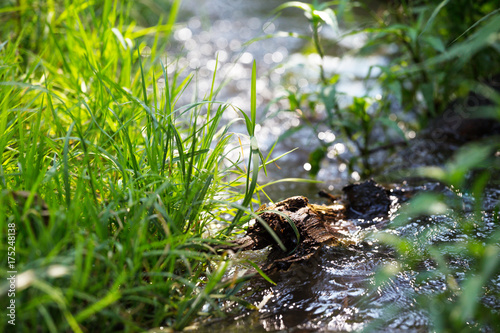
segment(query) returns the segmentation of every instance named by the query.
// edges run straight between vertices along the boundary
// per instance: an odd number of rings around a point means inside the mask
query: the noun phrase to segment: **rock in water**
[[[347,198],[348,203],[346,211],[346,219],[357,219],[372,220],[379,217],[386,217],[391,206],[391,201],[387,193],[386,189],[379,185],[374,180],[369,180],[364,182],[350,185],[343,188],[343,191]]]

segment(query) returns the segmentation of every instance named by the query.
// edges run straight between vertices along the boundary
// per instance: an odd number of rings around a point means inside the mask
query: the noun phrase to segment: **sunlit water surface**
[[[344,142],[339,141],[329,127],[320,127],[316,134],[308,127],[301,128],[300,114],[293,110],[289,110],[289,103],[283,99],[285,94],[284,86],[305,93],[315,90],[319,80],[320,57],[314,53],[307,55],[300,53],[307,43],[304,39],[291,37],[269,37],[286,31],[311,36],[307,20],[300,9],[290,9],[277,16],[272,11],[284,1],[271,0],[267,1],[217,0],[213,1],[185,0],[182,7],[180,24],[166,53],[166,58],[170,74],[176,69],[186,68],[185,72],[196,72],[196,78],[189,88],[191,93],[185,93],[177,105],[182,106],[192,102],[193,92],[200,100],[209,93],[215,69],[215,89],[220,88],[215,99],[222,102],[227,102],[249,114],[250,106],[250,84],[253,60],[257,66],[257,104],[258,108],[256,134],[260,148],[265,155],[281,135],[291,129],[298,129],[275,147],[272,157],[276,157],[297,147],[293,153],[285,156],[268,168],[269,177],[260,177],[261,182],[291,177],[296,178],[308,177],[308,156],[319,144],[320,140],[330,145],[327,157],[317,179],[327,182],[321,187],[332,190],[346,184],[350,180],[360,179],[358,174],[348,174],[346,164],[337,162],[337,156],[349,157],[349,152]],[[372,77],[380,71],[375,65],[386,64],[387,60],[383,55],[360,58],[350,55],[350,51],[360,47],[367,40],[365,35],[359,34],[341,39],[338,43],[339,54],[325,56],[323,66],[328,75],[341,74],[337,88],[340,94],[339,103],[346,103],[354,96],[370,96],[380,98],[380,88],[364,79],[371,70]],[[318,186],[308,184],[283,183],[268,188],[274,200],[284,199],[283,192],[300,191],[304,194],[317,193]],[[340,35],[328,27],[324,27],[321,32],[323,40],[337,40]],[[227,123],[242,116],[237,111],[230,107],[223,115]],[[239,121],[232,125],[231,130],[236,133],[246,133],[245,123]],[[232,149],[229,158],[234,161],[240,157],[241,149]],[[244,136],[240,135],[242,143],[248,143]],[[322,117],[320,109],[318,117]]]

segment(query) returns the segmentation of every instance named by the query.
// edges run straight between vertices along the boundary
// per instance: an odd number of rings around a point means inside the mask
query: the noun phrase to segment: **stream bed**
[[[419,307],[417,298],[427,295],[447,295],[451,276],[458,284],[462,284],[474,263],[470,258],[457,254],[449,258],[449,265],[453,271],[449,277],[437,273],[437,262],[423,258],[416,268],[407,267],[399,268],[400,262],[395,251],[378,240],[387,235],[408,238],[419,252],[425,253],[431,244],[459,244],[472,237],[487,240],[498,227],[498,213],[495,209],[500,201],[500,189],[488,189],[486,193],[487,201],[482,212],[482,223],[477,225],[472,233],[462,233],[457,217],[448,214],[424,216],[413,219],[403,226],[392,226],[389,220],[366,226],[361,219],[350,226],[352,244],[345,246],[323,246],[317,254],[304,263],[292,265],[288,270],[275,272],[268,275],[277,285],[272,285],[261,277],[253,278],[238,295],[259,309],[243,311],[220,320],[211,320],[196,327],[197,332],[350,332],[364,330],[371,332],[427,332],[431,329],[428,308]],[[487,307],[500,311],[500,299],[493,295],[500,295],[500,276],[496,275],[488,285],[489,295],[482,300]],[[454,194],[447,188],[438,183],[422,183],[417,186],[405,186],[406,191],[431,191],[453,198]],[[241,259],[249,259],[258,263],[263,261],[267,254],[266,250],[238,254]],[[376,287],[377,270],[398,270],[399,272]],[[474,204],[472,198],[465,196],[463,201],[465,218],[473,219],[473,212],[468,209]],[[477,331],[494,333],[495,329]]]
[[[456,232],[456,223],[447,215],[434,215],[413,220],[404,226],[391,227],[388,220],[383,226],[353,226],[353,245],[343,247],[325,246],[308,262],[271,276],[277,285],[271,285],[260,277],[250,281],[239,296],[260,309],[241,312],[236,316],[195,324],[195,330],[201,332],[341,332],[357,331],[371,325],[373,330],[387,332],[429,332],[429,312],[416,307],[416,297],[423,294],[443,292],[448,287],[445,278],[417,281],[416,271],[404,269],[382,287],[375,288],[375,273],[379,267],[396,267],[398,263],[392,250],[379,242],[377,236],[384,233],[400,236],[410,236],[419,241],[432,230],[427,242],[454,242],[469,236]],[[272,0],[258,1],[230,0],[184,0],[180,24],[167,55],[181,55],[175,59],[177,66],[197,71],[196,88],[203,94],[209,90],[217,59],[218,63],[216,87],[228,78],[228,82],[218,93],[217,100],[230,102],[246,111],[250,109],[250,83],[252,62],[256,60],[258,72],[257,87],[258,123],[255,134],[265,155],[279,136],[289,129],[300,125],[299,117],[294,112],[276,112],[287,105],[278,103],[268,104],[284,94],[281,85],[283,75],[292,73],[292,81],[305,90],[318,79],[317,56],[300,54],[305,40],[294,38],[266,38],[247,44],[252,39],[282,31],[309,34],[307,21],[299,10],[289,11],[277,17],[271,12],[283,1]],[[308,178],[307,159],[318,139],[309,129],[302,128],[276,146],[273,157],[298,148],[268,168],[268,176],[258,180],[262,183],[285,178]],[[320,189],[338,193],[344,185],[359,179],[359,175],[347,173],[346,167],[332,158],[326,160],[317,178],[323,183],[280,183],[268,188],[267,193],[275,202],[297,194],[305,196],[313,202],[322,203],[317,194]],[[352,96],[376,96],[381,93],[376,86],[368,90],[363,80],[371,66],[388,62],[384,56],[361,58],[347,56],[326,58],[325,71],[342,74],[338,89]],[[493,188],[486,193],[487,206],[483,211],[483,223],[476,232],[486,237],[493,231],[498,220],[493,210],[500,200],[500,191]],[[432,190],[446,195],[450,190],[433,183],[391,184],[411,190]],[[342,142],[335,142],[335,134],[325,129],[322,136],[338,151],[346,150]],[[362,35],[343,42],[346,49],[359,47],[363,40]],[[468,260],[458,260],[454,263],[463,274],[456,277],[458,283],[469,267]],[[262,261],[266,254],[265,250],[246,255],[256,262]],[[245,125],[241,122],[235,124],[231,131],[245,133]],[[498,294],[500,290],[500,279],[498,275],[490,287]],[[489,306],[500,310],[499,300],[492,298]],[[239,115],[235,112],[228,112],[225,120],[230,121]],[[422,269],[432,271],[432,262],[424,262]]]

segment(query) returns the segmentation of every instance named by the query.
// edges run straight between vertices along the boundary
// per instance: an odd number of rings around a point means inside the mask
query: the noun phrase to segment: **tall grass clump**
[[[221,301],[231,299],[244,278],[225,279],[224,274],[232,262],[224,256],[215,254],[211,246],[225,239],[234,226],[225,219],[238,223],[252,201],[260,155],[255,138],[251,139],[251,153],[254,157],[245,171],[237,166],[240,161],[227,159],[228,143],[234,139],[228,127],[221,124],[222,115],[230,106],[214,101],[213,86],[204,99],[187,105],[177,105],[178,100],[192,80],[193,74],[168,69],[171,65],[161,52],[172,31],[180,2],[175,0],[165,10],[165,18],[159,17],[156,26],[140,26],[132,17],[139,17],[141,8],[132,1],[32,1],[2,4],[0,20],[4,26],[0,38],[0,229],[2,242],[0,300],[2,310],[9,304],[7,271],[17,271],[16,304],[16,326],[10,326],[7,315],[0,316],[2,331],[13,328],[20,332],[47,331],[142,331],[159,326],[181,329],[189,325],[196,316],[220,312]],[[255,120],[254,111],[245,120],[252,136]],[[15,240],[10,244],[8,225],[15,225]],[[15,247],[15,255],[7,254],[8,246]]]

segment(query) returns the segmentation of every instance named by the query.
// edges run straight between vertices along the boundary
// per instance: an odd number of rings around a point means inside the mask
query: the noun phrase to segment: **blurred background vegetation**
[[[386,163],[379,163],[380,157],[372,157],[381,151],[391,151],[407,143],[408,139],[414,138],[414,133],[425,129],[457,100],[464,105],[463,98],[480,90],[487,95],[482,101],[473,99],[459,117],[499,119],[498,112],[489,107],[493,101],[498,99],[500,58],[498,57],[498,29],[500,20],[499,11],[494,1],[393,1],[381,4],[348,1],[310,3],[288,2],[278,8],[280,10],[303,10],[312,31],[309,52],[317,53],[321,59],[319,66],[320,74],[316,89],[305,93],[298,87],[287,90],[290,111],[301,110],[304,121],[321,111],[325,113],[324,120],[310,124],[313,131],[326,123],[338,136],[339,133],[352,153],[346,162],[351,173],[355,171],[365,177],[381,172]],[[383,89],[378,99],[371,96],[351,96],[352,102],[347,105],[338,104],[345,93],[338,91],[339,74],[326,72],[323,67],[331,58],[327,58],[329,50],[335,56],[342,50],[341,41],[348,37],[359,36],[367,41],[354,53],[359,56],[388,53],[389,63],[372,67],[373,72],[381,72],[375,76],[378,85]],[[310,155],[310,174],[316,176],[320,168],[321,161],[328,155],[329,145],[319,140],[319,147]],[[321,40],[320,29],[329,28],[338,37]],[[366,18],[352,17],[353,11]],[[372,72],[368,73],[366,81],[373,78]],[[479,86],[488,85],[487,92]],[[485,105],[485,99],[489,100],[490,105]],[[459,104],[453,106],[456,109],[460,108]]]

